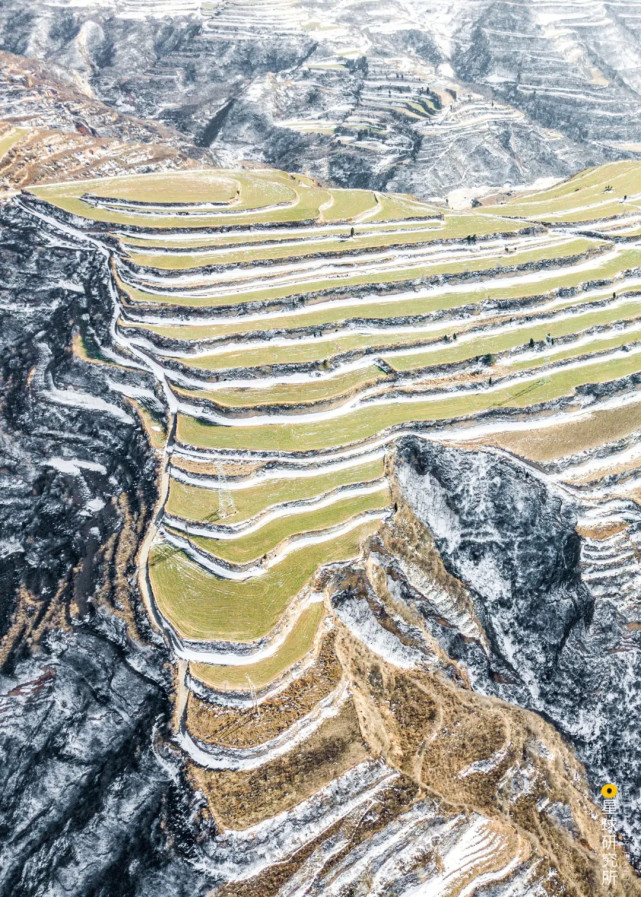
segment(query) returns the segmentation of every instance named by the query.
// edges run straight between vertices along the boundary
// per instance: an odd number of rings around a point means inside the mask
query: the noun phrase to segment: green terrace
[[[501,214],[534,220],[572,223],[578,223],[619,216],[626,210],[626,204],[640,201],[638,162],[622,161],[587,170],[551,188],[526,196],[516,197],[501,205],[485,207],[489,214]]]
[[[175,419],[175,445],[168,449],[161,424],[143,408],[142,420],[166,466],[167,492],[148,559],[149,585],[159,613],[183,640],[245,642],[282,635],[274,652],[236,665],[190,662],[190,674],[210,689],[250,691],[278,680],[319,649],[326,611],[317,575],[321,568],[359,556],[364,540],[377,531],[392,502],[386,472],[395,434],[433,423],[442,428],[483,415],[496,423],[495,444],[517,445],[520,436],[500,431],[506,419],[533,432],[583,385],[612,382],[620,390],[628,375],[641,373],[641,256],[635,243],[589,236],[579,231],[600,232],[593,220],[619,217],[635,209],[639,163],[623,162],[592,169],[542,192],[516,195],[503,204],[455,212],[409,197],[322,187],[307,176],[268,170],[214,171],[188,170],[32,188],[37,197],[94,223],[93,235],[107,237],[120,305],[117,328],[119,346],[148,366],[170,390],[169,431]],[[86,348],[78,338],[73,344],[80,355]]]
[[[324,565],[344,561],[357,555],[362,541],[380,526],[379,521],[369,521],[357,526],[348,533],[329,540],[300,547],[262,575],[240,581],[220,578],[188,558],[185,553],[161,541],[154,546],[149,559],[149,576],[158,609],[182,638],[201,640],[224,639],[238,641],[258,639],[268,634],[277,624],[292,601],[311,580],[316,571]]]
[[[222,283],[214,288],[214,274],[208,279],[193,282],[196,295],[182,295],[179,286],[167,281],[164,293],[154,289],[154,284],[137,277],[133,283],[121,277],[118,284],[127,294],[132,303],[158,303],[186,307],[229,307],[239,303],[249,305],[300,297],[308,293],[317,294],[372,285],[411,284],[416,281],[434,279],[439,277],[491,272],[497,277],[515,267],[564,258],[568,264],[589,252],[604,253],[612,246],[606,241],[587,238],[560,241],[558,246],[526,249],[509,254],[487,254],[450,260],[444,259],[410,261],[411,257],[400,254],[398,258],[377,265],[358,255],[342,266],[336,266],[327,273],[320,270],[318,276],[295,279],[293,275],[281,275],[282,283],[269,286],[269,270],[246,272],[244,279],[240,268],[236,280]]]
[[[312,423],[277,422],[252,426],[241,420],[233,426],[216,426],[183,414],[178,416],[177,437],[183,443],[206,448],[230,449],[275,452],[319,451],[367,441],[395,427],[416,422],[442,422],[480,413],[499,406],[521,409],[570,395],[578,386],[609,381],[641,371],[641,351],[614,360],[609,357],[591,364],[584,363],[570,368],[531,374],[527,380],[520,379],[505,386],[486,387],[443,392],[429,399],[413,396],[408,401],[392,397],[380,399],[377,403],[365,404],[345,414],[327,417]]]
[[[291,537],[323,530],[336,526],[367,511],[384,509],[389,506],[389,488],[386,483],[381,483],[376,492],[364,495],[350,496],[342,499],[338,498],[331,504],[324,507],[310,510],[300,509],[295,514],[293,509],[289,509],[286,516],[280,517],[245,535],[242,532],[234,538],[226,539],[211,537],[189,535],[189,540],[200,548],[214,557],[238,565],[256,561],[274,551]],[[185,529],[175,530],[169,523],[167,530],[185,538]]]
[[[233,488],[235,511],[224,519],[225,524],[235,525],[242,521],[249,520],[279,504],[309,500],[341,487],[375,482],[383,476],[383,461],[381,457],[336,470],[324,471],[320,468],[314,475],[297,475],[295,470],[274,478],[241,488]],[[182,482],[174,477],[171,481],[166,511],[178,517],[203,522],[215,520],[218,507],[218,497],[216,489]]]
[[[216,664],[194,663],[190,664],[190,672],[198,680],[215,691],[250,691],[261,688],[280,678],[296,664],[301,662],[312,649],[325,612],[323,604],[317,603],[302,611],[293,629],[287,636],[282,645],[272,655],[254,663],[249,662],[240,666],[231,666]]]
[[[266,312],[257,318],[264,324],[261,330],[283,331],[306,327],[312,328],[324,325],[362,319],[383,321],[387,318],[422,316],[476,306],[480,312],[486,303],[505,303],[510,300],[543,299],[558,295],[554,307],[559,309],[589,301],[605,300],[614,292],[605,288],[596,296],[593,291],[563,296],[562,291],[582,289],[590,280],[611,281],[624,276],[640,262],[638,250],[620,248],[606,260],[595,259],[582,269],[555,267],[531,274],[504,276],[490,284],[481,279],[451,288],[443,287],[425,294],[405,292],[371,296],[370,301],[364,302],[354,294],[354,298],[333,301],[330,297],[320,310],[313,305],[302,307],[296,312]],[[198,319],[178,324],[146,324],[121,318],[121,325],[182,342],[200,342],[256,332],[257,317],[253,314],[222,323],[198,323]],[[448,330],[444,324],[443,333],[452,332],[451,323]],[[512,314],[519,313],[516,306]]]

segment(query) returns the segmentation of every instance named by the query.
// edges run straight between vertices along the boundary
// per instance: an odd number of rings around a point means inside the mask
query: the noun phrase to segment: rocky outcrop
[[[104,259],[86,247],[49,239],[15,204],[5,206],[0,217],[0,302],[3,394],[0,581],[2,589],[0,705],[0,754],[3,772],[0,805],[0,892],[18,894],[195,895],[204,889],[199,875],[188,862],[194,836],[190,791],[181,785],[180,765],[162,754],[162,734],[171,713],[171,678],[162,644],[151,636],[149,625],[136,603],[135,552],[154,500],[155,463],[132,410],[109,390],[109,371],[73,359],[69,348],[76,327],[85,323],[91,305],[96,328],[111,318],[108,298],[103,291]]]
[[[12,675],[3,678],[0,699],[0,754],[4,771],[0,811],[1,863],[0,890],[4,893],[36,894],[165,895],[192,895],[205,892],[201,878],[189,863],[191,808],[177,768],[161,764],[154,752],[153,737],[167,717],[167,680],[157,657],[141,658],[139,651],[128,644],[127,633],[112,626],[104,633],[88,624],[70,633],[50,633],[36,656],[17,664]]]
[[[579,574],[580,538],[575,530],[577,511],[567,499],[552,491],[523,466],[487,452],[466,452],[408,439],[399,446],[397,474],[407,500],[421,522],[430,529],[448,570],[474,592],[476,609],[486,632],[500,674],[532,688],[534,698],[558,669],[560,653],[577,627],[583,636],[593,617],[593,601]]]
[[[400,443],[395,471],[405,500],[430,533],[449,573],[465,586],[482,629],[484,650],[480,649],[481,639],[450,639],[435,619],[430,601],[417,603],[436,638],[456,661],[468,670],[474,688],[536,711],[553,724],[571,744],[585,765],[596,793],[604,781],[618,780],[628,800],[634,800],[641,786],[639,771],[641,748],[635,722],[638,710],[641,667],[637,633],[630,612],[618,602],[618,593],[605,594],[595,600],[583,579],[582,540],[576,530],[581,504],[545,480],[544,476],[514,459],[488,451],[462,450],[410,438]],[[641,854],[641,830],[634,813],[626,813],[622,824],[637,862]]]

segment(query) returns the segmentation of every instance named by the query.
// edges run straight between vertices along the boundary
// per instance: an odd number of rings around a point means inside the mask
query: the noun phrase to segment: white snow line
[[[199,663],[211,665],[223,665],[231,667],[247,667],[274,656],[293,632],[302,614],[310,607],[325,600],[322,592],[310,590],[298,601],[288,609],[284,623],[279,623],[277,631],[255,642],[225,642],[226,648],[218,647],[212,648],[210,643],[197,644],[193,641],[180,640],[175,649],[176,656],[191,663]],[[323,628],[321,622],[318,629]]]
[[[226,487],[233,491],[252,488],[259,484],[284,479],[301,479],[319,477],[329,472],[336,472],[362,466],[383,457],[387,440],[376,443],[370,450],[353,450],[338,454],[332,451],[326,460],[322,461],[324,452],[307,459],[291,459],[283,456],[281,466],[256,471],[246,477],[235,479],[230,477],[226,478]],[[216,477],[194,474],[172,464],[171,477],[181,482],[207,489],[216,490],[220,488],[220,480]],[[196,448],[192,453],[187,447],[178,446],[175,454],[206,461],[219,459],[218,453],[199,452]]]
[[[273,567],[280,563],[290,554],[306,546],[322,544],[346,534],[369,520],[383,520],[389,514],[387,510],[367,511],[350,518],[347,522],[325,530],[303,533],[289,539],[281,550],[262,562],[256,562],[246,565],[238,565],[225,562],[196,548],[192,543],[173,534],[162,528],[161,533],[164,540],[173,546],[180,549],[195,563],[222,579],[241,581],[245,581],[265,575]]]
[[[96,396],[74,389],[62,390],[54,386],[50,373],[46,372],[51,385],[44,393],[52,402],[71,407],[78,407],[93,410],[99,410],[111,415],[122,421],[133,424],[135,423],[134,418],[118,406],[108,402]]]
[[[168,279],[167,274],[144,274],[124,271],[122,265],[118,265],[119,278],[126,286],[165,297],[169,302],[172,297],[212,299],[237,296],[239,289],[245,298],[256,292],[299,284],[302,280],[313,288],[314,282],[337,281],[359,274],[359,270],[366,269],[368,276],[379,273],[422,271],[430,266],[468,260],[471,253],[458,251],[427,252],[423,243],[413,250],[404,247],[403,251],[356,255],[343,259],[308,259],[303,262],[284,265],[268,265],[251,268],[237,268],[205,274],[200,268],[193,273],[176,275]],[[519,257],[537,247],[519,247],[508,257],[513,265],[531,261]],[[496,259],[496,248],[484,248],[472,256],[475,261]],[[576,241],[577,237],[572,233],[563,239],[541,244],[549,248],[559,247]],[[567,270],[580,270],[579,265],[568,266]],[[612,255],[618,254],[618,250],[611,250]]]
[[[81,475],[81,469],[85,469],[102,473],[104,475],[108,474],[105,466],[97,462],[93,462],[75,457],[71,458],[55,457],[44,460],[45,465],[52,467],[62,472],[77,475]]]
[[[219,874],[228,880],[243,881],[255,876],[264,869],[290,856],[371,799],[398,778],[399,773],[379,761],[366,760],[334,779],[309,798],[292,808],[244,830],[228,831],[213,840],[211,860],[196,861],[195,866],[210,874]]]
[[[239,523],[227,526],[215,525],[205,526],[194,523],[186,518],[177,517],[169,512],[164,513],[164,523],[185,533],[189,536],[201,536],[224,540],[234,540],[257,531],[273,521],[285,517],[289,517],[322,509],[348,498],[373,494],[383,491],[387,484],[386,478],[382,477],[366,483],[345,485],[311,498],[290,501],[271,506],[260,513]]]
[[[279,427],[338,420],[365,408],[372,409],[392,405],[406,404],[435,403],[452,397],[451,390],[435,390],[426,394],[422,393],[389,397],[386,392],[379,395],[380,390],[371,389],[355,396],[341,405],[322,411],[301,413],[296,415],[282,414],[261,414],[234,420],[186,403],[178,402],[180,410],[191,417],[225,426],[243,429],[261,426]],[[537,367],[521,375],[500,379],[491,385],[460,390],[458,395],[489,395],[499,393],[511,386],[523,387],[540,379],[561,372],[565,372],[620,358],[634,358],[641,353],[641,345],[628,350],[620,347],[605,352],[597,359],[590,356],[576,360],[562,360],[553,366]],[[374,396],[368,401],[363,401],[370,395]]]
[[[351,697],[347,682],[343,681],[335,690],[317,704],[309,714],[299,718],[286,730],[270,740],[256,747],[242,748],[232,748],[219,745],[206,745],[192,736],[182,727],[178,734],[177,740],[181,747],[198,765],[210,769],[238,771],[255,769],[290,752],[300,744],[308,739],[322,724],[338,715],[344,703]]]
[[[191,671],[187,673],[188,687],[205,701],[223,706],[248,709],[273,698],[288,688],[291,683],[301,678],[318,661],[318,650],[323,638],[334,627],[331,617],[325,616],[316,633],[313,645],[301,660],[289,667],[285,674],[270,682],[268,686],[258,691],[253,688],[250,675],[248,679],[246,693],[241,689],[230,691],[215,689],[194,675]],[[232,655],[232,661],[211,659],[220,656],[214,652],[200,652],[192,643],[186,650],[193,653],[188,659],[194,663],[216,664],[221,663],[233,666],[243,665],[235,662],[237,655]],[[291,619],[295,621],[297,616],[291,613]],[[264,645],[271,648],[272,641]],[[301,601],[301,607],[305,606],[305,601]]]

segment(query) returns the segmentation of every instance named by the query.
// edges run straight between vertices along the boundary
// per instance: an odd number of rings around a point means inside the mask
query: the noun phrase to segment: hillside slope
[[[639,746],[634,709],[638,693],[638,386],[641,374],[638,164],[623,162],[588,171],[553,188],[464,213],[448,212],[409,196],[324,188],[308,177],[271,170],[184,170],[34,186],[9,201],[12,214],[29,223],[46,258],[48,245],[88,259],[78,276],[85,299],[65,333],[73,348],[53,366],[44,352],[27,381],[36,399],[110,421],[114,432],[145,434],[150,460],[137,482],[155,494],[155,508],[136,515],[138,579],[114,580],[110,608],[128,629],[127,651],[172,657],[172,714],[145,736],[192,810],[162,826],[170,880],[202,894],[346,894],[627,895],[641,891],[630,862],[639,862],[641,831],[626,802],[617,803],[614,847],[604,849],[600,786],[616,780],[626,801],[638,793]],[[124,893],[146,894],[159,875],[130,865]],[[67,620],[105,618],[99,593],[89,593]],[[53,848],[40,867],[44,876],[62,862],[63,843],[51,831]],[[4,850],[16,870],[33,849],[19,838]],[[62,463],[82,470],[71,444]],[[16,659],[25,633],[14,632]]]
[[[243,158],[306,172],[339,186],[409,191],[423,197],[442,196],[455,188],[528,184],[541,177],[565,177],[588,166],[639,154],[639,23],[635,2],[587,0],[569,8],[540,0],[524,2],[415,0],[364,0],[342,4],[289,0],[195,0],[143,3],[138,0],[55,0],[27,10],[16,0],[5,0],[0,11],[0,49],[53,64],[75,74],[77,87],[117,111],[178,130],[198,146],[215,148],[222,164],[234,167]],[[16,113],[0,96],[0,119]]]

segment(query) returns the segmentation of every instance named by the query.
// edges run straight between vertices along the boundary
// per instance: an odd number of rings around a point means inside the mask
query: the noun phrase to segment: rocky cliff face
[[[204,892],[204,882],[188,861],[193,850],[189,835],[192,812],[177,769],[160,761],[154,752],[153,739],[168,717],[167,679],[157,657],[142,657],[139,648],[131,645],[125,631],[112,623],[102,629],[93,623],[74,627],[74,632],[52,634],[43,640],[34,658],[17,663],[11,675],[3,676],[0,700],[0,748],[4,771],[0,813],[3,848],[0,887],[3,893],[38,895],[191,895]]]
[[[408,191],[427,198],[454,190],[529,183],[537,178],[564,176],[587,166],[640,152],[637,72],[641,53],[634,4],[583,3],[576,14],[545,3],[456,2],[444,8],[442,2],[356,4],[274,3],[267,12],[260,4],[156,3],[144,7],[135,0],[48,5],[25,12],[16,0],[8,0],[0,13],[0,49],[45,60],[76,74],[76,86],[121,114],[124,128],[128,113],[184,134],[200,147],[212,146],[226,165],[248,158],[291,169],[303,169],[339,185]],[[11,91],[0,104],[0,117],[22,117]],[[104,121],[102,130],[113,128],[113,122]]]
[[[87,316],[92,303],[94,320],[109,319],[108,299],[102,290],[104,261],[84,247],[49,239],[16,205],[3,207],[0,220],[1,320],[3,404],[0,583],[2,592],[2,675],[0,679],[0,753],[3,771],[0,804],[0,892],[18,894],[174,895],[199,893],[200,876],[189,863],[193,808],[175,759],[158,757],[165,725],[171,714],[171,678],[162,644],[154,638],[136,603],[135,553],[154,498],[155,463],[131,411],[114,395],[100,403],[97,395],[109,396],[109,377],[88,364],[78,365],[70,351],[74,330]]]
[[[471,453],[408,440],[399,449],[399,475],[408,503],[433,534],[447,570],[473,590],[476,611],[491,644],[494,676],[505,678],[529,689],[536,702],[557,672],[564,647],[577,628],[583,637],[593,618],[593,601],[579,574],[580,539],[575,530],[577,511],[567,499],[551,491],[527,469],[490,453]]]
[[[615,591],[595,599],[582,577],[582,540],[575,530],[581,510],[579,502],[557,487],[551,487],[536,472],[511,459],[484,451],[465,451],[409,439],[400,444],[396,472],[406,501],[433,537],[446,569],[466,587],[487,648],[480,652],[479,641],[443,639],[429,602],[421,608],[435,635],[446,647],[450,655],[468,669],[474,688],[538,712],[561,732],[584,762],[595,792],[603,782],[618,778],[632,803],[640,790],[639,761],[640,745],[635,723],[641,674],[637,630],[630,631],[631,619]],[[637,863],[641,855],[641,833],[635,813],[626,813],[624,828]]]

